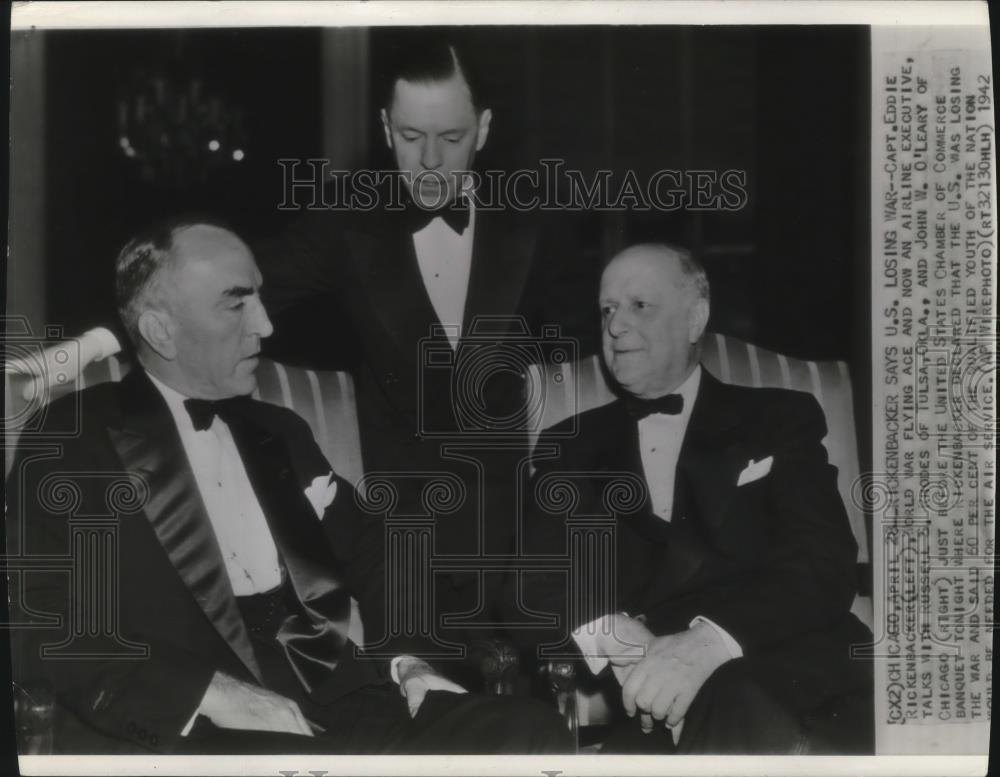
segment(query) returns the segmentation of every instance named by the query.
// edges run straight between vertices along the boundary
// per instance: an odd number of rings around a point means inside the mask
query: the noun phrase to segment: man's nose
[[[442,163],[442,155],[439,143],[436,139],[428,138],[423,145],[421,157],[421,163],[423,168],[429,170],[434,170],[440,167]]]
[[[269,337],[273,332],[273,326],[264,306],[259,297],[253,299],[251,315],[251,333],[262,338]]]
[[[619,308],[609,315],[606,320],[606,327],[609,334],[614,337],[618,337],[629,331],[629,323],[627,315],[624,311]]]

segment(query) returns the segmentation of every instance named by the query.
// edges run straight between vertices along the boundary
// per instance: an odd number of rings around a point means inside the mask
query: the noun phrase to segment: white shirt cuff
[[[597,634],[606,633],[611,627],[609,620],[614,616],[607,614],[580,626],[571,633],[588,667],[593,674],[597,675],[609,664],[608,659],[599,652],[597,646]],[[711,620],[703,616],[697,616],[688,625],[692,628],[702,623],[711,626],[719,636],[731,657],[735,659],[743,656],[742,648],[736,640],[723,628]]]
[[[195,721],[199,714],[200,706],[199,709],[194,712],[182,730],[179,736],[185,737],[189,734],[193,726]]]
[[[102,360],[121,352],[121,346],[116,337],[109,329],[102,327],[97,327],[84,333],[80,340],[83,341],[86,337],[88,343],[93,343],[94,351],[94,360]]]
[[[180,736],[185,737],[189,734],[200,712],[201,708],[204,703],[204,698],[208,691],[208,687],[206,687],[205,693],[196,709],[193,713],[180,733]]]
[[[697,616],[690,622],[689,627],[692,628],[703,623],[708,625],[714,629],[721,639],[732,659],[743,657],[743,652],[741,647],[737,641],[723,628],[709,619],[703,616]]]
[[[611,628],[610,620],[613,616],[609,613],[578,627],[571,632],[572,637],[581,651],[582,656],[590,671],[595,675],[599,674],[609,663],[608,658],[600,653],[597,646],[597,636],[602,633],[608,633]]]
[[[391,678],[396,685],[400,685],[399,670],[399,665],[403,659],[412,659],[416,657],[406,655],[402,655],[392,658],[390,665],[390,674]]]

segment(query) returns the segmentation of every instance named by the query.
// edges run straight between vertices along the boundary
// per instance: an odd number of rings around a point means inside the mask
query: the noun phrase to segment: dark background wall
[[[113,259],[132,231],[151,219],[177,211],[204,211],[218,215],[245,232],[277,229],[290,217],[275,208],[283,182],[276,158],[321,157],[320,30],[251,30],[59,31],[46,33],[46,203],[48,320],[62,322],[67,332],[99,322],[113,308],[110,279]],[[230,104],[244,110],[247,141],[243,162],[214,170],[204,181],[180,186],[167,181],[144,181],[136,165],[123,154],[119,144],[118,99],[136,73],[155,69],[202,76],[202,92],[224,95]]]
[[[479,160],[482,168],[537,168],[540,158],[558,158],[589,176],[599,169],[612,169],[617,179],[632,169],[640,181],[660,170],[746,170],[748,199],[742,210],[721,212],[592,212],[583,220],[590,261],[598,261],[629,241],[653,237],[683,242],[703,255],[713,287],[713,328],[795,356],[865,360],[868,324],[856,312],[867,310],[867,166],[868,34],[865,28],[523,27],[458,29],[490,78],[494,119],[489,145]],[[99,322],[110,309],[110,266],[115,253],[133,229],[153,216],[177,210],[209,210],[251,235],[279,230],[291,215],[276,209],[283,187],[277,158],[318,158],[331,147],[323,127],[325,84],[338,77],[378,83],[378,57],[398,31],[377,28],[365,34],[367,55],[347,64],[341,73],[322,73],[324,33],[317,29],[45,32],[45,53],[45,316],[72,331]],[[119,146],[116,100],[138,69],[158,68],[202,75],[209,87],[245,112],[247,137],[246,160],[211,173],[204,181],[180,186],[142,180]],[[387,165],[374,98],[368,96],[361,148],[369,147],[357,162]]]

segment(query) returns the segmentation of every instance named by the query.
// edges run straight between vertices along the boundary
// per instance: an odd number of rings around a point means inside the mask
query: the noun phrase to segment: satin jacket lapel
[[[370,313],[377,318],[408,360],[415,363],[417,356],[414,345],[417,339],[428,336],[433,325],[439,322],[421,277],[411,234],[406,228],[401,213],[385,212],[365,223],[364,229],[351,230],[346,235],[351,257],[361,282],[366,290]]]
[[[607,420],[607,429],[612,430],[624,430],[623,432],[613,431],[614,436],[610,444],[602,451],[601,468],[607,471],[624,471],[636,474],[648,487],[639,510],[623,519],[630,521],[634,530],[649,541],[661,544],[669,543],[674,535],[673,522],[666,522],[653,513],[648,489],[649,485],[643,465],[641,455],[638,424],[627,412],[622,401],[617,401],[612,405],[615,415]],[[679,517],[676,509],[677,501],[675,500],[674,520]]]
[[[475,215],[475,229],[469,285],[463,319],[463,335],[467,336],[476,316],[487,315],[511,317],[516,313],[530,269],[537,235],[526,222],[521,230],[506,214],[487,211],[477,211]]]
[[[122,381],[123,411],[121,423],[108,427],[110,438],[126,470],[140,476],[150,489],[145,514],[155,534],[171,562],[210,622],[259,682],[261,675],[245,625],[236,602],[220,550],[196,482],[174,422],[164,401],[142,370],[136,369]]]
[[[636,607],[640,612],[651,603],[658,601],[667,592],[675,591],[697,574],[704,561],[704,552],[700,540],[686,527],[676,525],[679,518],[675,510],[672,522],[664,521],[652,511],[648,489],[641,505],[635,512],[618,516],[619,524],[625,524],[619,537],[618,580],[629,607]],[[621,400],[609,406],[609,414],[601,420],[607,431],[598,468],[607,472],[626,472],[634,474],[648,485],[641,458],[638,424],[626,411]]]
[[[288,655],[292,667],[307,690],[314,692],[322,686],[336,667],[347,640],[351,614],[350,594],[337,575],[337,563],[321,524],[298,483],[283,442],[248,417],[227,419],[251,483],[266,518],[301,610],[291,615],[282,626],[277,637]]]
[[[605,443],[600,449],[600,456],[597,467],[603,472],[626,472],[644,478],[639,447],[639,437],[637,424],[627,413],[622,402],[618,400],[608,406],[608,416],[604,423],[609,435]],[[647,493],[645,501],[649,502]]]

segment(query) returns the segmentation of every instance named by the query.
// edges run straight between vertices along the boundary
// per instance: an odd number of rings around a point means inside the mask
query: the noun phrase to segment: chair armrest
[[[566,660],[551,660],[545,665],[544,670],[548,676],[549,688],[555,699],[559,713],[565,718],[568,727],[574,738],[578,738],[579,721],[576,694],[577,688],[576,667],[574,662]]]
[[[45,679],[22,684],[14,683],[14,704],[15,722],[18,752],[23,755],[46,755],[54,753],[55,695],[50,684]]]
[[[491,638],[478,641],[472,646],[472,658],[484,681],[484,692],[490,695],[512,695],[519,665],[518,654],[511,644],[501,639]]]

